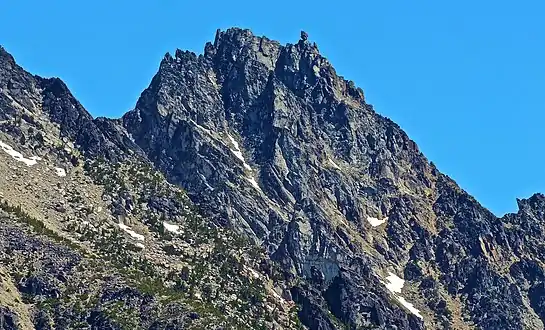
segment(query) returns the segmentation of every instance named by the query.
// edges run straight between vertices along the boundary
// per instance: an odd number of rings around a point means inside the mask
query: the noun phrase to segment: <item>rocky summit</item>
[[[118,119],[92,118],[59,78],[43,78],[26,72],[5,49],[0,50],[0,329],[442,329],[543,329],[545,320],[545,195],[538,194],[518,201],[519,212],[497,218],[428,161],[415,144],[397,124],[375,112],[358,86],[340,76],[304,31],[297,43],[284,45],[236,27],[217,33],[201,55],[179,50],[163,57],[158,71],[131,111]]]

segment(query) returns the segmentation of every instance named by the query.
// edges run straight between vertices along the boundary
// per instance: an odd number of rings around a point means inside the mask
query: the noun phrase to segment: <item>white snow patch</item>
[[[66,172],[65,170],[61,168],[55,167],[55,169],[57,176],[61,177],[65,177],[66,176]]]
[[[238,159],[242,161],[244,168],[252,173],[253,169],[246,162],[240,149],[238,142],[228,133],[227,134],[227,135],[230,141],[234,148],[235,149],[230,149],[231,151]],[[257,182],[254,177],[250,176],[251,177],[246,177],[246,181],[247,180],[251,183],[253,187],[259,191],[261,191],[261,190]]]
[[[397,300],[404,306],[412,313],[421,319],[423,319],[422,315],[421,315],[419,310],[415,308],[413,304],[407,301],[402,297],[400,296],[396,296]]]
[[[145,248],[144,244],[140,243],[136,243],[135,245],[140,248],[143,249]]]
[[[163,222],[163,224],[164,228],[168,231],[176,234],[180,234],[180,227],[179,225],[171,224],[166,223],[168,222]]]
[[[332,166],[336,169],[340,170],[341,168],[330,158],[328,158],[328,160],[331,165]]]
[[[239,147],[239,145],[237,141],[229,134],[227,134],[230,141],[233,144],[234,148],[235,149],[230,149],[233,154],[240,160],[243,162],[243,165],[247,170],[252,171],[252,168],[247,164]]]
[[[261,191],[261,190],[258,184],[254,178],[253,177],[251,178],[246,178],[252,185],[255,188],[260,191]]]
[[[0,148],[1,148],[14,159],[17,161],[23,162],[24,163],[28,166],[32,166],[36,164],[38,160],[41,160],[41,158],[36,156],[33,156],[29,158],[25,158],[21,153],[15,150],[9,145],[1,141],[0,142]]]
[[[386,217],[380,220],[377,218],[371,217],[367,217],[367,221],[372,225],[370,226],[376,227],[384,223],[388,220],[388,217]]]
[[[409,302],[403,297],[397,294],[401,293],[405,281],[396,275],[390,272],[387,273],[389,274],[385,279],[390,283],[385,283],[381,281],[386,287],[389,291],[393,293],[394,297],[405,307],[412,313],[421,319],[423,319],[422,315],[421,315],[419,310],[415,308],[413,304]]]
[[[404,284],[404,280],[392,273],[391,272],[387,273],[389,274],[386,278],[386,280],[390,283],[386,284],[387,289],[394,293],[401,293],[401,289],[403,288]]]
[[[135,239],[142,241],[144,241],[144,236],[135,232],[132,230],[127,226],[123,224],[118,224],[119,227],[126,232],[132,237]]]

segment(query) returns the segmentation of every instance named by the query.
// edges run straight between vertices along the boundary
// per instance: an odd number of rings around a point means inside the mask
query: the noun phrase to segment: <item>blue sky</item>
[[[435,0],[347,1],[277,1],[264,3],[252,1],[161,1],[115,0],[74,1],[70,0],[45,1],[41,0],[6,1],[0,7],[0,41],[28,71],[40,75],[61,77],[92,115],[116,117],[133,107],[140,93],[149,83],[164,53],[180,48],[201,53],[206,41],[213,40],[216,28],[244,27],[282,42],[297,42],[300,30],[306,30],[338,72],[364,89],[367,100],[380,113],[393,119],[416,141],[427,157],[497,215],[516,210],[516,198],[528,197],[535,192],[545,192],[545,133],[543,127],[545,116],[545,1],[439,1]]]

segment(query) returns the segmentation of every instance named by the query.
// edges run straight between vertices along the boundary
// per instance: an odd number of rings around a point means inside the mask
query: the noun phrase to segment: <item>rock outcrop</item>
[[[498,219],[429,162],[397,124],[377,113],[354,83],[340,77],[305,31],[297,43],[284,45],[239,28],[218,31],[213,43],[206,43],[203,55],[180,50],[164,56],[157,73],[132,110],[119,119],[91,118],[58,78],[46,79],[27,74],[4,50],[0,50],[0,139],[22,154],[39,156],[38,164],[24,170],[5,162],[5,174],[34,176],[36,187],[51,192],[39,201],[25,199],[27,192],[8,185],[10,180],[0,181],[7,215],[1,223],[4,231],[18,222],[35,229],[10,229],[4,237],[21,237],[18,242],[32,242],[37,227],[71,251],[62,260],[50,257],[52,263],[72,262],[61,278],[52,270],[34,269],[17,280],[19,291],[32,299],[69,307],[72,314],[40,305],[33,314],[35,327],[46,329],[45,323],[73,326],[79,321],[96,328],[140,327],[148,329],[181,328],[202,326],[285,329],[542,329],[545,321],[543,252],[545,196],[538,194],[519,202],[519,212]],[[67,282],[74,286],[96,258],[110,258],[113,250],[117,261],[132,271],[150,273],[150,280],[166,283],[153,291],[112,265],[100,271],[113,275],[86,293],[95,302],[78,309],[74,307],[82,298],[68,290]],[[47,166],[62,166],[69,173],[66,180],[44,178]],[[1,245],[0,256],[29,249],[23,246]],[[123,320],[113,316],[121,308]]]

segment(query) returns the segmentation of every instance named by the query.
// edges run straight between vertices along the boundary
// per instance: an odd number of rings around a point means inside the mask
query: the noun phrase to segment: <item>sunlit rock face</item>
[[[539,194],[519,201],[519,212],[498,219],[429,162],[397,124],[377,113],[354,83],[341,78],[305,32],[296,43],[284,45],[239,28],[218,31],[213,42],[206,43],[202,56],[179,50],[162,58],[159,70],[132,110],[119,119],[91,118],[60,79],[43,79],[23,71],[6,51],[0,48],[0,198],[7,203],[0,215],[1,235],[0,256],[26,272],[17,276],[9,266],[0,266],[10,276],[5,285],[35,300],[37,311],[31,311],[23,304],[9,305],[0,299],[0,316],[15,327],[30,323],[43,330],[54,321],[69,327],[83,322],[96,328],[142,327],[151,329],[219,327],[283,329],[542,329],[545,315],[543,257],[545,197]],[[90,292],[71,292],[69,288],[84,286],[93,268],[106,279],[89,286]],[[40,248],[51,266],[25,266]],[[47,298],[63,308],[54,309],[36,303]],[[82,299],[96,305],[75,306]]]

